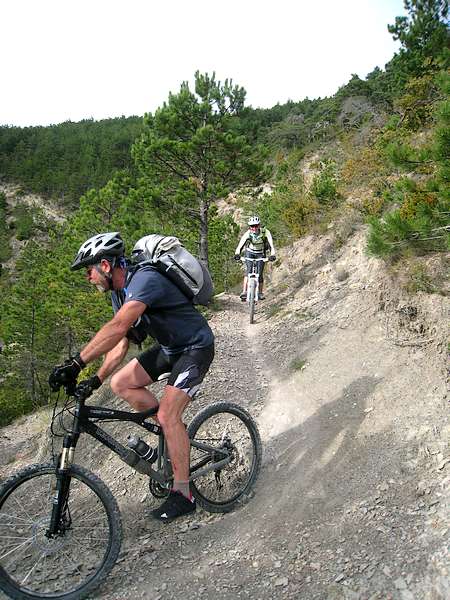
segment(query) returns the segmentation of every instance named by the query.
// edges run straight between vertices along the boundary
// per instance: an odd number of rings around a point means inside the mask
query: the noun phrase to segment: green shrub
[[[4,263],[10,258],[11,252],[9,244],[9,232],[8,227],[6,223],[7,213],[7,206],[6,197],[4,193],[0,191],[0,263]]]
[[[435,81],[435,77],[433,73],[429,73],[420,77],[414,77],[405,86],[405,94],[393,104],[399,110],[402,118],[398,121],[405,127],[414,131],[428,124],[431,120],[433,109],[433,103],[438,96],[438,90]]]
[[[32,211],[28,208],[24,206],[18,206],[14,212],[14,220],[15,234],[18,240],[22,241],[30,238],[33,232],[34,228],[34,221]]]
[[[282,305],[277,303],[272,303],[266,310],[267,317],[270,318],[280,313],[282,309]]]
[[[363,185],[375,188],[380,188],[380,181],[385,182],[385,177],[388,173],[386,166],[386,162],[380,150],[376,145],[372,145],[361,148],[349,145],[346,148],[346,156],[348,156],[343,165],[340,172],[342,182],[346,187],[350,188]]]
[[[449,152],[450,142],[450,101],[446,100],[435,106],[436,125],[433,131],[433,141],[421,149],[404,143],[396,144],[391,140],[386,147],[387,153],[394,164],[410,168],[415,165],[415,171],[421,174],[420,178],[403,178],[396,185],[393,191],[393,198],[399,207],[383,216],[373,216],[369,218],[370,228],[368,240],[368,250],[370,254],[387,258],[397,259],[402,256],[421,255],[432,252],[444,252],[450,250],[450,156]],[[450,75],[442,74],[440,78],[442,90],[450,86]]]
[[[407,270],[406,290],[410,293],[414,293],[421,291],[428,293],[435,293],[436,288],[432,281],[432,279],[427,270],[425,265],[418,263],[411,264]]]
[[[315,199],[321,204],[334,204],[340,197],[337,185],[336,164],[332,161],[328,160],[321,163],[319,172],[313,179],[310,192]]]
[[[9,385],[2,382],[0,390],[0,426],[4,426],[8,424],[16,418],[32,411],[35,407],[34,407],[30,397],[24,391],[12,384]]]
[[[295,371],[302,370],[306,365],[306,361],[298,358],[293,359],[290,364],[290,369]]]
[[[270,230],[277,245],[283,244],[308,233],[322,223],[328,221],[330,209],[334,208],[341,196],[338,190],[338,182],[335,162],[331,160],[319,161],[316,166],[320,170],[313,181],[311,190],[306,190],[301,167],[301,159],[303,155],[301,152],[293,152],[289,156],[281,158],[277,165],[274,189],[272,193],[263,195],[256,203],[252,202],[251,208],[243,207],[248,212],[257,212],[261,217],[263,222]]]

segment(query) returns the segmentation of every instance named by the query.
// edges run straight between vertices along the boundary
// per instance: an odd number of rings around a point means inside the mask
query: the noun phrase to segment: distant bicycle
[[[169,493],[173,476],[162,428],[155,422],[148,420],[158,409],[135,413],[86,405],[84,400],[74,396],[74,389],[66,389],[67,398],[58,413],[56,402],[51,429],[54,436],[54,425],[59,416],[65,432],[62,451],[53,463],[29,465],[0,485],[0,589],[13,599],[28,599],[78,600],[90,595],[107,578],[119,555],[122,538],[121,516],[117,502],[108,488],[96,475],[73,462],[75,451],[80,435],[86,433],[114,452],[126,463],[140,473],[149,477],[150,492],[159,499]],[[192,492],[200,505],[210,512],[228,512],[249,498],[260,470],[262,453],[261,439],[255,422],[247,411],[234,403],[220,402],[206,407],[195,416],[187,429],[190,440],[190,482]],[[132,422],[158,437],[158,455],[154,464],[145,458],[151,450],[144,441],[134,436],[128,437],[128,447],[124,446],[97,425],[99,421]],[[70,428],[64,425],[61,418],[68,413],[73,417]]]
[[[247,261],[251,263],[251,269],[247,277],[247,296],[246,300],[249,306],[250,325],[254,323],[254,319],[255,307],[259,299],[259,263],[268,261],[269,259],[264,257],[260,258],[241,257],[241,261],[245,264]]]

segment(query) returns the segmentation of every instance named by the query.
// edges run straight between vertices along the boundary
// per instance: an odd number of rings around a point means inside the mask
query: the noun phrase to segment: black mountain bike
[[[84,433],[91,435],[138,472],[149,477],[150,492],[159,499],[167,495],[172,482],[172,470],[162,429],[156,422],[149,419],[156,409],[137,413],[85,405],[84,400],[69,395],[67,388],[68,396],[58,413],[53,412],[52,429],[57,418],[69,412],[73,417],[64,437],[62,451],[54,463],[30,465],[4,482],[0,487],[0,588],[13,599],[51,599],[78,600],[91,594],[108,576],[118,557],[122,539],[122,524],[118,504],[109,489],[96,475],[73,462],[79,436]],[[249,498],[260,469],[262,452],[260,436],[255,422],[246,410],[234,403],[220,402],[207,407],[197,414],[187,428],[190,441],[190,483],[192,492],[199,504],[209,512],[228,512]],[[132,449],[122,445],[95,423],[102,420],[132,422],[158,437],[158,460],[152,465]],[[136,447],[136,437],[131,445]]]

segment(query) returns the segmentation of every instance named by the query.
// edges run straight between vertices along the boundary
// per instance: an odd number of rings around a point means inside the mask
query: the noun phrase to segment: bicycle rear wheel
[[[0,588],[11,597],[17,599],[30,599],[45,598],[71,600],[85,598],[106,579],[117,559],[120,549],[122,534],[121,517],[116,501],[109,490],[98,477],[81,467],[74,465],[69,468],[70,486],[67,499],[63,507],[57,535],[49,536],[47,532],[52,511],[52,502],[56,488],[56,474],[54,464],[31,465],[4,482],[0,488],[0,538],[2,542],[0,553]]]
[[[255,422],[248,412],[236,404],[225,402],[221,402],[207,407],[195,417],[188,427],[188,434],[191,440],[191,475],[224,459],[228,459],[228,464],[201,475],[191,481],[192,493],[202,507],[211,512],[229,512],[239,504],[243,504],[248,498],[260,471],[262,455],[262,446],[260,436]]]
[[[254,320],[255,304],[255,293],[256,283],[254,279],[251,279],[249,285],[250,285],[249,292],[249,300],[250,320],[250,324],[253,324]]]

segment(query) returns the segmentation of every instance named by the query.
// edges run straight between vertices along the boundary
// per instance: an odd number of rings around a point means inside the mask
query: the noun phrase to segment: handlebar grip
[[[77,385],[76,382],[69,382],[71,383],[63,384],[63,386],[65,391],[68,397],[69,396],[75,396],[75,393]]]

